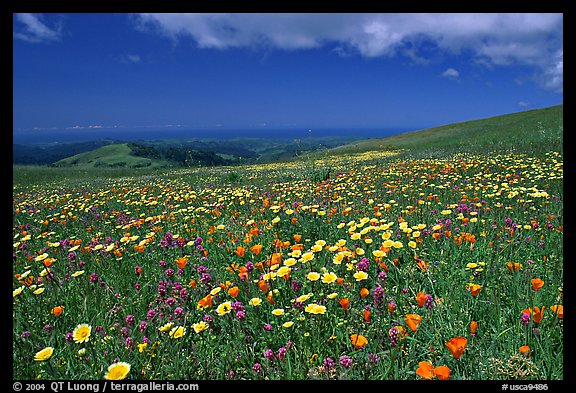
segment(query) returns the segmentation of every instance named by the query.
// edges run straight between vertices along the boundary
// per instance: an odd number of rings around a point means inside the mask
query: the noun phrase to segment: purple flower
[[[522,326],[527,326],[530,322],[530,314],[526,313],[523,313],[521,317],[521,322]]]
[[[155,316],[156,315],[156,311],[152,309],[150,310],[149,310],[147,314],[147,318],[148,320],[152,320]]]
[[[202,283],[206,284],[212,281],[212,277],[207,273],[202,273],[201,277],[200,279]]]
[[[177,316],[182,316],[184,314],[184,310],[180,307],[176,307],[174,310],[174,315]]]
[[[139,328],[141,332],[144,332],[146,330],[147,326],[148,323],[145,321],[141,321],[139,325]]]
[[[248,261],[245,266],[247,271],[248,272],[252,272],[254,270],[254,266],[253,262],[249,261]]]
[[[168,304],[169,306],[173,306],[175,304],[176,300],[175,298],[171,297],[167,299],[166,298],[165,303]]]
[[[392,327],[389,331],[390,340],[393,346],[396,346],[399,340],[399,332],[397,328],[396,327]]]
[[[426,299],[425,305],[427,309],[431,309],[434,305],[434,301],[432,296],[430,294],[426,294],[427,301]]]
[[[339,364],[345,367],[345,368],[349,368],[352,365],[353,361],[350,357],[346,355],[342,355],[339,360]]]
[[[243,321],[241,320],[245,319],[246,315],[244,311],[239,311],[236,313],[236,317],[239,321]]]
[[[168,276],[169,277],[174,275],[174,269],[170,268],[169,268],[165,271],[166,276]]]
[[[260,363],[256,363],[252,366],[252,370],[256,372],[257,373],[261,372],[262,368],[261,364]]]
[[[324,359],[323,364],[324,370],[327,371],[330,369],[334,368],[335,364],[335,363],[330,357]]]
[[[135,323],[135,317],[132,315],[128,315],[125,320],[127,325],[131,326],[132,325]]]
[[[287,350],[283,347],[282,347],[278,350],[278,354],[277,355],[280,360],[283,360],[285,358]]]
[[[268,331],[272,330],[272,325],[267,323],[264,324],[264,328],[267,332]]]
[[[363,257],[361,261],[357,263],[356,267],[358,271],[362,271],[367,272],[369,269],[370,263],[368,259]]]
[[[266,349],[264,353],[264,357],[269,360],[272,361],[274,358],[274,352],[270,349]]]

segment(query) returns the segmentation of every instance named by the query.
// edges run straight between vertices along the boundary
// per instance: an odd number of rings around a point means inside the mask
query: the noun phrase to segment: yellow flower
[[[87,324],[80,324],[72,331],[74,341],[77,343],[80,343],[89,341],[89,339],[91,332],[91,328],[92,327]]]
[[[173,325],[173,323],[171,322],[169,322],[164,325],[158,328],[159,331],[164,332],[165,332],[171,329]]]
[[[292,258],[289,258],[285,260],[284,263],[285,266],[288,267],[295,265],[297,263],[296,259]],[[280,268],[278,272],[279,274],[280,272]]]
[[[117,362],[109,366],[105,375],[105,380],[120,380],[125,379],[130,371],[131,365],[125,362]]]
[[[311,281],[315,281],[319,279],[320,278],[320,274],[316,272],[310,272],[309,274],[308,272],[307,278]]]
[[[314,258],[314,253],[312,252],[305,252],[300,259],[301,264],[302,263],[304,263],[308,262]]]
[[[284,314],[284,309],[280,308],[274,308],[276,309],[272,310],[272,314],[276,315],[277,317]]]
[[[362,271],[357,271],[359,272],[354,273],[354,275],[353,275],[356,280],[357,281],[361,281],[367,279],[368,275],[366,272]]]
[[[43,287],[36,289],[33,293],[36,295],[38,295],[44,292],[45,288]]]
[[[283,266],[279,268],[276,274],[280,277],[282,277],[286,276],[290,274],[291,270],[290,268],[286,266]]]
[[[186,334],[186,330],[185,327],[179,326],[171,329],[170,333],[169,331],[169,336],[175,339],[181,338],[182,337]]]
[[[47,258],[48,256],[48,254],[46,253],[44,253],[40,255],[35,258],[35,261],[41,261]]]
[[[142,344],[138,344],[138,349],[141,354],[148,345],[148,343],[140,343]]]
[[[46,347],[40,351],[35,354],[34,359],[36,361],[46,361],[50,359],[53,353],[54,349],[53,347]]]
[[[231,310],[231,302],[228,301],[221,304],[217,307],[216,311],[218,314],[219,315],[224,315],[230,312]]]
[[[297,302],[302,303],[303,303],[309,299],[312,295],[313,294],[306,294],[302,295],[297,298],[296,299]]]
[[[210,293],[213,297],[214,296],[220,292],[221,291],[221,287],[218,286],[218,287],[213,288]]]
[[[328,273],[325,273],[322,277],[322,282],[328,284],[335,282],[337,279],[338,278],[336,274],[332,272]]]
[[[326,307],[324,306],[313,303],[310,303],[305,309],[306,312],[314,314],[324,314],[326,311]]]
[[[18,288],[13,291],[13,297],[15,297],[19,295],[20,295],[20,293],[24,290],[25,286],[22,286]]]
[[[82,271],[78,271],[74,273],[70,276],[75,277],[82,275],[84,272],[84,270],[80,270]]]
[[[294,323],[295,322],[289,321],[282,324],[284,325],[281,325],[285,328],[290,328]]]
[[[258,306],[262,303],[262,299],[258,298],[253,298],[249,300],[249,304],[253,306]]]
[[[193,324],[193,328],[196,333],[199,333],[203,331],[208,329],[208,325],[204,322],[203,321],[195,324]]]

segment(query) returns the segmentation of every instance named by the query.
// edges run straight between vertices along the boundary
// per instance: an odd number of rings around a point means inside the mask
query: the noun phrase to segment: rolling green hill
[[[451,124],[433,128],[404,133],[384,138],[368,139],[339,146],[321,153],[327,155],[349,154],[377,150],[387,150],[402,149],[414,152],[421,152],[465,150],[472,151],[476,149],[489,150],[496,150],[512,148],[522,150],[540,149],[543,144],[548,148],[561,149],[563,140],[563,104],[551,107],[515,113],[477,120]]]
[[[92,168],[105,167],[103,168],[116,167],[138,168],[145,167],[163,167],[170,166],[169,162],[131,155],[132,150],[126,142],[121,144],[114,144],[101,147],[92,151],[78,154],[55,162],[52,166],[61,167],[73,167],[81,169],[86,168]]]

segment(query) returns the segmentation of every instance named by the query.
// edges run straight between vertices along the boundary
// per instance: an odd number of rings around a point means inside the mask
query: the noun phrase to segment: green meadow
[[[564,380],[563,282],[563,105],[445,126],[309,152],[286,161],[261,164],[187,168],[109,167],[114,158],[126,162],[126,147],[110,145],[107,166],[13,166],[13,308],[13,378],[21,380],[184,380],[516,380],[537,381]]]

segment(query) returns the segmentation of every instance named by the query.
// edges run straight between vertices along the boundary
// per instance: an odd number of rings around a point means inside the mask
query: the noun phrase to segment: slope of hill
[[[148,167],[163,167],[170,166],[169,162],[142,157],[138,157],[131,155],[132,150],[126,143],[103,146],[97,149],[87,152],[78,154],[55,162],[52,166],[61,167],[94,168],[103,167],[127,167],[131,168]]]
[[[465,122],[451,124],[428,129],[404,133],[384,138],[370,139],[351,143],[333,148],[322,154],[329,155],[346,154],[378,150],[386,150],[403,149],[415,152],[428,152],[436,150],[451,151],[458,149],[463,150],[472,150],[480,148],[484,150],[496,150],[504,148],[511,148],[529,150],[539,148],[543,143],[550,148],[561,149],[563,140],[563,104],[552,107],[532,110]]]

